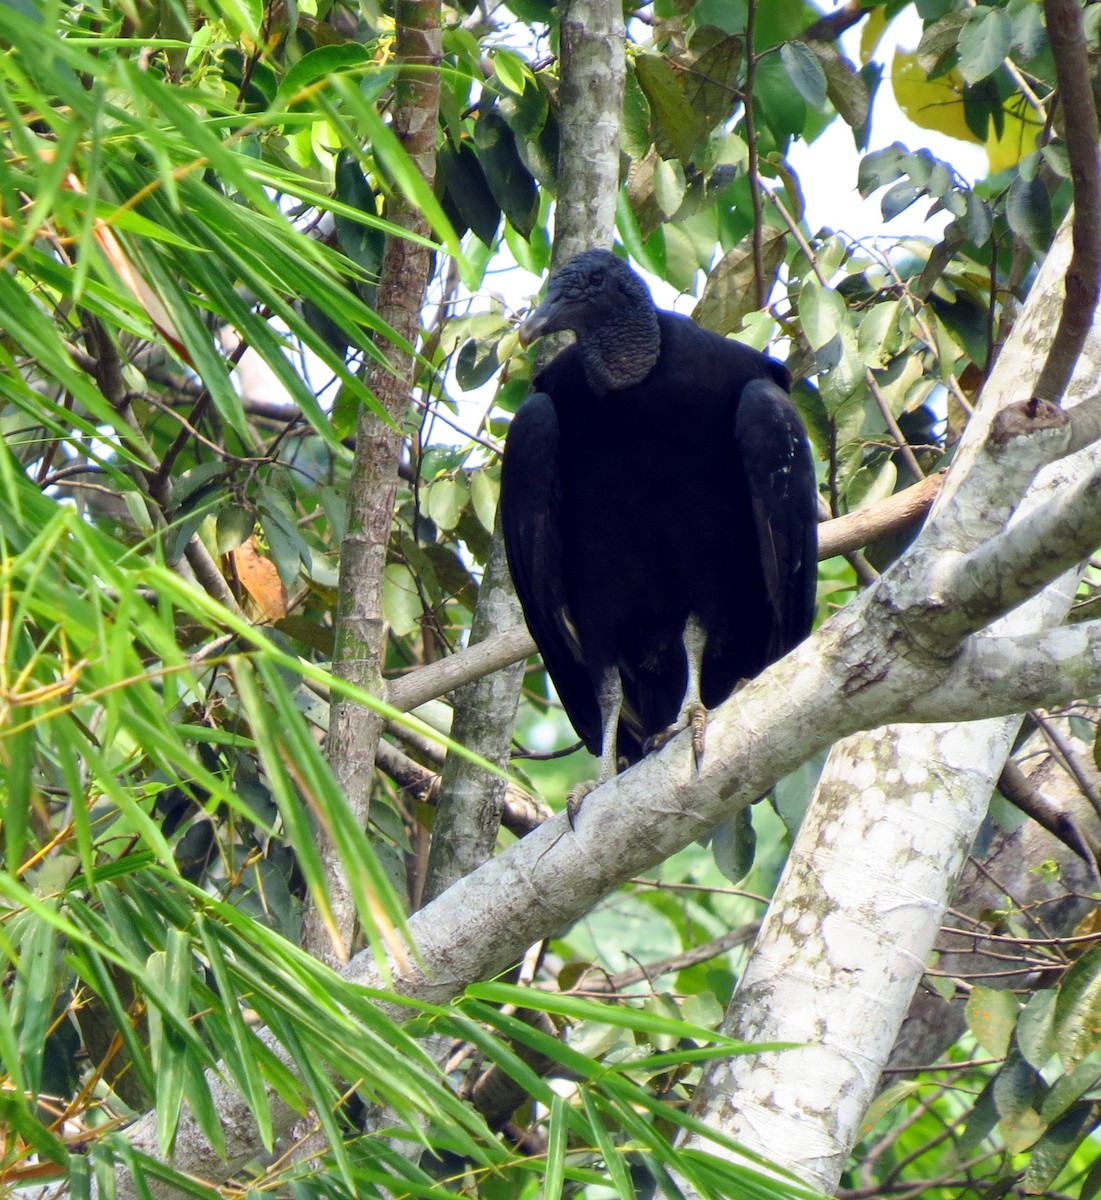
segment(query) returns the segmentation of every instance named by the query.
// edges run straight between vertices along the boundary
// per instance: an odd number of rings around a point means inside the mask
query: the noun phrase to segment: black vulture
[[[799,642],[810,630],[815,601],[817,494],[813,464],[802,424],[788,397],[789,377],[784,365],[748,347],[700,328],[686,317],[657,309],[646,285],[616,254],[595,249],[578,255],[551,275],[545,300],[518,330],[524,346],[546,333],[572,329],[577,339],[539,372],[508,433],[502,473],[501,517],[509,567],[529,626],[567,714],[588,749],[601,757],[600,783],[614,775],[620,758],[635,762],[673,730],[692,725],[697,762],[702,753],[704,713]]]

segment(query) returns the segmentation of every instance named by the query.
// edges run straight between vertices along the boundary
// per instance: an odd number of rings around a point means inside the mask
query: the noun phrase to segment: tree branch
[[[418,763],[385,740],[380,740],[375,763],[404,791],[414,795],[422,802],[433,804],[439,786],[440,776]],[[512,783],[506,785],[501,824],[518,837],[524,836],[554,815],[551,809]]]
[[[385,695],[387,702],[400,711],[409,711],[428,701],[453,691],[474,679],[501,669],[528,657],[536,651],[535,643],[525,626],[518,626],[501,634],[471,646],[387,683]]]
[[[1101,289],[1101,175],[1098,163],[1099,130],[1092,85],[1092,75],[1079,6],[1075,0],[1045,0],[1047,32],[1055,63],[1057,83],[1064,116],[1064,132],[1074,192],[1073,256],[1065,278],[1064,297],[1056,333],[1036,387],[1036,396],[1057,401],[1068,382],[1088,334]]]
[[[910,527],[924,518],[940,490],[946,473],[942,470],[876,504],[821,523],[818,530],[818,556],[820,561],[863,548],[884,537]]]
[[[1073,697],[1101,694],[1101,619],[1034,632],[996,636],[983,633],[966,640],[941,685],[915,700],[909,716],[918,721],[934,719],[968,720],[968,704],[961,700],[961,689],[973,689],[971,695],[978,697],[981,710],[990,715],[1019,713],[1032,708],[1058,705]]]

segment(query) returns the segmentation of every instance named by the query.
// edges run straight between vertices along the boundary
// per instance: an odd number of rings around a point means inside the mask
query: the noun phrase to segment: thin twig
[[[1101,793],[1086,771],[1073,747],[1054,721],[1046,714],[1034,710],[1031,715],[1056,756],[1075,781],[1082,793],[1100,817],[1101,815]]]
[[[748,173],[753,214],[752,244],[754,268],[756,309],[763,309],[767,296],[764,275],[763,242],[763,208],[760,190],[759,157],[755,118],[753,109],[756,68],[756,57],[753,44],[756,9],[756,0],[748,0],[745,30],[746,52],[746,66],[745,89],[743,101],[748,157]]]

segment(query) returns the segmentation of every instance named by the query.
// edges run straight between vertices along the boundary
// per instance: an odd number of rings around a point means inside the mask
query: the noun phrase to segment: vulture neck
[[[650,305],[645,308],[618,313],[614,319],[578,331],[578,343],[587,380],[594,392],[601,394],[634,386],[644,381],[657,363],[661,348],[661,338],[656,310]]]

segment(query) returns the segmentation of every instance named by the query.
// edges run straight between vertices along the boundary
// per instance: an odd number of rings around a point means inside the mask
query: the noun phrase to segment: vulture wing
[[[511,423],[503,465],[500,509],[505,547],[512,577],[528,625],[570,720],[592,754],[601,753],[601,719],[595,694],[565,598],[561,516],[560,437],[557,413],[549,395],[537,391],[526,399]]]
[[[734,433],[752,501],[752,514],[758,538],[762,572],[773,621],[767,662],[777,659],[808,634],[814,616],[817,569],[817,497],[814,468],[802,424],[786,393],[774,381],[759,379],[745,385],[737,408]]]

